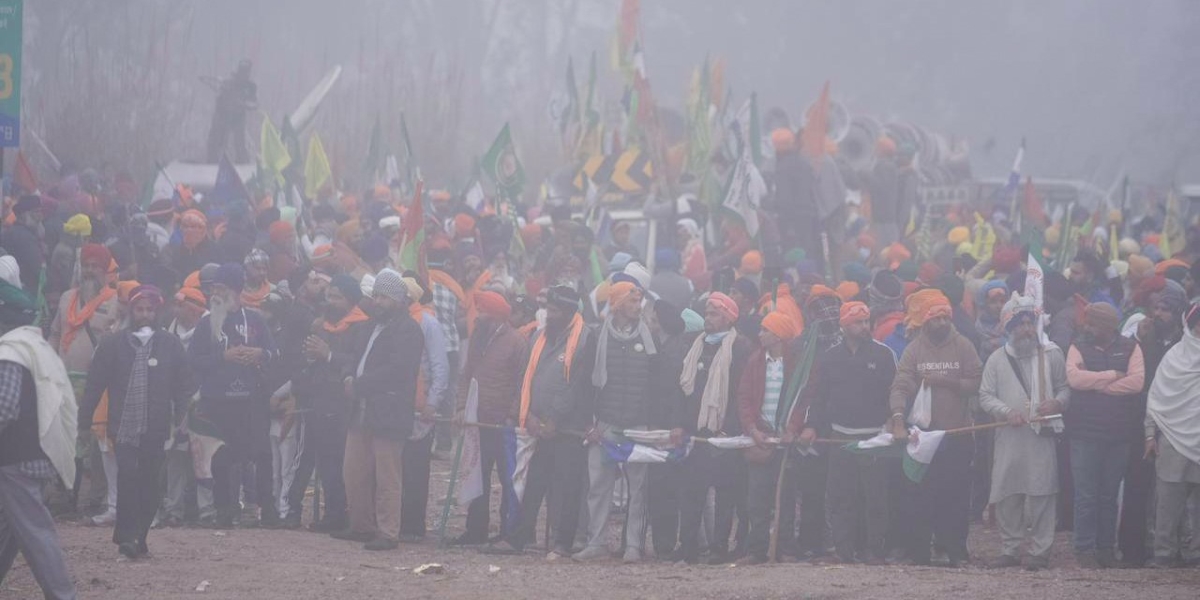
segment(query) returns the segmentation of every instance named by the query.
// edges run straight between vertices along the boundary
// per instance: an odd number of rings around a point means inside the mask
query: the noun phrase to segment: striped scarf
[[[131,333],[128,339],[135,351],[127,392],[118,429],[117,443],[135,446],[139,444],[142,435],[146,433],[148,406],[148,363],[152,349],[153,338],[148,339],[143,343]]]

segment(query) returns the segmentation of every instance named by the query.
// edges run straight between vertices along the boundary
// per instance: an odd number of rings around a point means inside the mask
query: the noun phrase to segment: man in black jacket
[[[187,403],[196,389],[184,348],[178,338],[156,327],[158,309],[164,301],[158,287],[141,284],[130,295],[131,312],[129,329],[104,337],[90,366],[79,418],[79,429],[86,432],[91,426],[91,417],[103,394],[108,393],[110,433],[115,428],[115,450],[118,466],[116,523],[113,539],[122,555],[132,559],[148,554],[146,538],[161,499],[159,477],[165,458],[164,444],[170,437],[177,416],[185,412]]]
[[[21,197],[12,209],[16,220],[14,224],[4,228],[2,243],[5,250],[17,260],[20,271],[21,288],[35,297],[46,254],[42,239],[44,232],[41,222],[41,198],[35,195],[27,195]]]
[[[355,364],[344,380],[345,392],[355,403],[347,435],[343,469],[348,506],[349,530],[334,533],[333,538],[366,542],[364,548],[370,550],[386,550],[397,548],[400,526],[401,482],[401,460],[403,444],[412,431],[418,377],[424,345],[424,337],[419,325],[408,316],[409,295],[400,273],[386,268],[376,277],[370,311],[372,330],[364,340]]]

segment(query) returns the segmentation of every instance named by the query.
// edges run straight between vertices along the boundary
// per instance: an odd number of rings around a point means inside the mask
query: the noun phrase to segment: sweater
[[[955,380],[953,385],[931,385],[932,413],[930,429],[941,430],[971,426],[969,398],[977,393],[982,376],[982,364],[975,349],[969,341],[952,329],[946,338],[939,343],[932,342],[924,333],[918,335],[906,347],[897,367],[897,373],[890,389],[889,407],[893,414],[900,413],[906,415],[926,375],[933,374]]]
[[[889,419],[889,394],[896,372],[895,356],[887,346],[873,340],[861,343],[855,352],[844,340],[823,353],[815,363],[804,391],[805,403],[810,406],[807,426],[824,433],[837,429],[846,434],[864,433],[869,430],[878,431]]]
[[[755,430],[770,434],[776,433],[774,423],[769,423],[763,418],[762,411],[766,389],[767,353],[765,349],[759,349],[750,356],[743,370],[740,382],[737,386],[738,414],[742,432],[747,434]],[[787,393],[789,383],[798,367],[799,354],[788,345],[783,356],[783,386],[779,400],[779,410],[788,402],[784,397]],[[801,395],[788,420],[786,430],[797,435],[804,429],[807,406],[804,402],[805,397]]]

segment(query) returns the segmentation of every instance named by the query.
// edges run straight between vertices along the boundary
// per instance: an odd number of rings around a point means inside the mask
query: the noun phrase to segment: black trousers
[[[728,554],[728,544],[733,524],[733,519],[739,505],[745,506],[747,473],[739,451],[714,449],[699,443],[681,464],[679,492],[680,520],[680,545],[684,560],[695,561],[699,555],[698,537],[709,489],[716,489],[714,538],[708,542],[710,554],[720,556]]]
[[[844,559],[863,558],[886,558],[885,542],[889,524],[888,471],[899,467],[895,459],[851,452],[838,447],[829,450],[829,469],[827,481],[827,491],[833,540],[838,556]]]
[[[160,476],[165,460],[164,441],[145,440],[138,446],[117,443],[115,451],[118,470],[116,520],[112,541],[117,544],[133,543],[143,547],[162,498],[162,490]]]
[[[796,543],[800,553],[808,552],[818,556],[824,554],[827,548],[826,537],[828,522],[826,507],[826,488],[829,469],[829,455],[822,450],[822,454],[802,456],[797,461],[800,502],[800,517]]]
[[[270,445],[270,419],[269,406],[265,400],[209,400],[201,399],[200,409],[205,417],[211,420],[218,429],[225,443],[213,456],[212,467],[215,506],[221,516],[231,518],[238,512],[239,502],[238,492],[242,482],[235,480],[237,473],[235,467],[241,464],[252,463],[255,467],[254,485],[258,496],[262,517],[266,519],[277,518],[276,504],[270,499],[273,488],[273,458]]]
[[[401,458],[402,466],[401,482],[402,480],[400,522],[400,535],[425,536],[427,531],[426,516],[428,506],[432,451],[435,435],[432,428],[425,437],[415,440],[406,440]]]
[[[747,465],[749,528],[746,547],[750,555],[768,559],[770,530],[774,519],[775,501],[784,451],[776,449],[767,463]],[[796,463],[797,455],[788,458],[789,464],[783,475],[782,489],[779,493],[780,501],[779,532],[777,554],[782,555],[792,551],[795,545],[791,535],[795,530],[797,483],[798,470]]]
[[[927,562],[931,554],[931,543],[934,539],[951,560],[962,561],[968,559],[967,540],[970,505],[970,476],[974,444],[971,436],[947,436],[943,440],[921,482],[909,485],[906,519],[910,524],[909,555],[913,560]]]
[[[484,542],[489,536],[489,530],[491,475],[494,468],[498,472],[502,490],[500,512],[501,534],[506,534],[511,526],[506,518],[510,511],[510,500],[512,496],[512,487],[510,479],[503,473],[508,469],[504,444],[504,434],[501,430],[479,428],[480,456],[484,494],[470,503],[466,523],[466,537]]]
[[[345,524],[347,517],[346,491],[342,472],[346,439],[346,422],[344,416],[310,413],[304,417],[304,451],[288,498],[290,514],[302,514],[304,497],[314,471],[319,477],[323,494],[324,508],[322,519]]]
[[[654,551],[657,556],[664,557],[670,554],[676,549],[679,537],[679,522],[680,518],[679,497],[680,466],[676,464],[651,464],[649,467],[647,489],[647,499],[652,540]]]
[[[1118,533],[1118,544],[1123,560],[1137,564],[1143,564],[1150,556],[1147,545],[1147,514],[1151,507],[1150,502],[1151,493],[1155,486],[1156,476],[1154,461],[1143,459],[1144,448],[1143,444],[1132,444],[1125,475]],[[1192,535],[1200,535],[1199,531]]]
[[[587,449],[580,444],[577,438],[560,435],[553,438],[539,440],[529,464],[523,496],[521,501],[519,522],[512,525],[512,533],[507,539],[512,546],[519,549],[535,541],[537,519],[543,500],[549,496],[547,514],[553,518],[547,521],[554,535],[554,548],[568,549],[572,547],[579,522],[582,487],[581,475],[587,471]]]

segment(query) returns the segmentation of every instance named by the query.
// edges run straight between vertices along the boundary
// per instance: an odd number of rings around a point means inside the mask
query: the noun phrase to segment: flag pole
[[[443,506],[441,522],[439,528],[439,542],[442,546],[446,546],[446,531],[459,470],[465,438],[465,429],[460,431],[459,438],[450,474],[449,483]]]
[[[775,496],[774,513],[769,542],[768,556],[769,562],[778,562],[778,542],[781,514],[782,493],[788,462],[789,455],[791,454],[792,444],[783,445],[783,455],[777,480],[777,484]],[[794,511],[794,506],[790,507]]]

